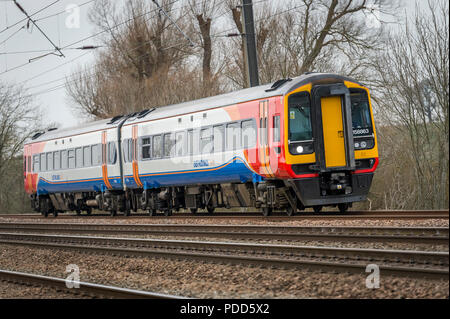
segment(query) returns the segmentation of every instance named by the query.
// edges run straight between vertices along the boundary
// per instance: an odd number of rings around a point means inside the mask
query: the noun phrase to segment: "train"
[[[120,212],[127,216],[140,209],[152,216],[158,214],[169,216],[180,210],[196,213],[200,210],[211,214],[218,208],[252,207],[260,210],[265,217],[279,210],[291,216],[309,207],[319,213],[323,207],[336,207],[344,214],[353,203],[366,200],[379,162],[377,139],[369,89],[354,79],[336,74],[309,72],[294,78],[282,79],[272,83],[184,103],[148,109],[63,129],[49,129],[37,132],[24,143],[23,162],[25,192],[30,196],[32,209],[45,216],[70,211],[91,215],[93,209],[104,211],[113,216]]]

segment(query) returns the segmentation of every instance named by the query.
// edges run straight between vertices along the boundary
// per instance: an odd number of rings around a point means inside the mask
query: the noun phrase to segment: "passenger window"
[[[108,164],[110,164],[112,165],[116,163],[116,151],[115,142],[108,142],[108,153],[107,151],[108,157]]]
[[[153,136],[153,143],[152,154],[152,158],[161,158],[162,156],[162,140],[161,135],[156,135],[158,136]]]
[[[185,139],[186,134],[184,131],[182,132],[177,132],[176,135],[176,141],[175,148],[176,156],[179,157],[183,156],[185,155],[186,143],[186,137]]]
[[[273,117],[273,141],[276,142],[280,142],[280,116],[278,115]]]
[[[102,157],[101,144],[94,144],[96,145],[92,145],[91,154],[92,152],[92,165],[94,166],[98,166],[102,164]]]
[[[146,138],[142,138],[142,159],[150,159],[151,157],[151,138],[149,137],[144,137]],[[128,149],[129,149],[132,148],[132,144],[131,146],[129,142],[132,141],[131,139],[127,142],[128,145]],[[132,159],[129,155],[129,160],[131,163]],[[128,154],[130,153],[129,150],[128,150]]]
[[[212,129],[210,128],[205,128],[207,129],[202,129],[200,133],[200,149],[202,154],[208,154],[213,152],[213,144]]]
[[[128,155],[127,157],[128,151],[128,139],[126,139],[122,144],[122,151],[124,163],[127,163],[128,161]]]
[[[264,135],[265,137],[264,131],[265,133],[264,123],[265,123],[263,118],[260,118],[260,132],[259,136],[260,146],[265,145],[264,140]]]
[[[71,169],[75,168],[75,151],[74,149],[70,149],[69,151],[68,149],[68,168]]]
[[[54,163],[53,168],[54,166],[54,170],[59,170],[61,168],[60,157],[60,151],[55,151],[53,155]]]
[[[82,168],[83,166],[83,157],[82,148],[76,148],[75,152],[76,156],[76,168]]]
[[[193,130],[188,130],[187,133],[187,154],[189,155],[193,155],[194,153],[194,137]]]
[[[54,153],[50,152],[48,153],[47,154],[47,170],[49,171],[53,171],[53,154]]]
[[[256,145],[256,128],[253,120],[245,120],[247,121],[243,121],[241,125],[242,129],[242,144],[243,148],[248,148],[255,147]]]
[[[83,163],[84,167],[90,167],[92,165],[91,156],[91,148],[90,146],[86,146],[84,147],[83,148]]]
[[[164,157],[173,157],[173,156],[175,152],[174,147],[175,145],[174,141],[173,136],[170,132],[170,134],[165,134],[164,137]]]
[[[39,159],[39,155],[33,155],[33,172],[39,172],[40,166]]]
[[[214,152],[222,152],[224,151],[225,133],[225,129],[224,125],[219,125],[221,126],[214,126],[213,130],[214,142]]]
[[[134,152],[133,141],[132,139],[128,139],[128,161],[131,162],[133,161],[133,156]]]
[[[122,144],[122,150],[124,162],[125,163],[129,162],[129,155],[128,157],[129,149],[129,142],[128,144],[129,139],[125,139],[123,143]]]
[[[67,150],[63,150],[62,152],[61,150],[61,168],[63,169],[67,169],[68,167],[68,152]]]
[[[226,150],[236,150],[240,148],[240,124],[236,122],[232,123],[227,124],[226,135]]]
[[[40,156],[40,170],[41,172],[45,172],[47,170],[46,163],[46,155],[45,153],[41,153]]]

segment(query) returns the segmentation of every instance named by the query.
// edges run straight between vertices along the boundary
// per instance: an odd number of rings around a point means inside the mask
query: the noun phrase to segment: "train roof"
[[[222,107],[259,99],[285,95],[303,85],[313,82],[321,82],[330,79],[344,81],[349,81],[361,84],[353,79],[335,74],[325,73],[306,73],[302,75],[291,79],[284,79],[268,84],[205,98],[172,105],[159,107],[135,113],[126,120],[125,125],[129,123],[137,123],[169,117],[177,116],[190,113],[198,112],[218,107]],[[29,144],[81,134],[99,130],[104,130],[117,127],[125,118],[126,115],[107,119],[99,120],[72,127],[60,129],[53,129],[48,131],[36,133],[33,137],[27,140],[24,144]]]

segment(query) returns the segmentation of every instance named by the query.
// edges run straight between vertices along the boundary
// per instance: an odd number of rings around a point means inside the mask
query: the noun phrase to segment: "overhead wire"
[[[281,14],[286,13],[293,10],[303,7],[305,5],[299,5],[273,14],[268,16],[264,16],[263,18],[257,19],[254,22],[256,23],[267,19],[273,17],[277,16]],[[225,33],[232,31],[233,31],[237,28],[235,26],[233,27],[220,31],[212,35],[211,34],[211,38],[216,37],[227,37],[227,35]],[[259,1],[254,3],[254,4],[267,1],[269,0],[261,0]]]
[[[52,92],[56,90],[62,89],[64,88],[69,84],[76,82],[79,79],[73,79],[72,77],[72,79],[66,82],[44,90],[32,93],[25,95],[25,96],[30,97],[37,96],[43,94]],[[186,43],[183,41],[177,44],[169,46],[170,47],[159,47],[155,49],[157,49],[166,50],[174,47],[179,46]],[[93,74],[85,76],[85,80],[91,78],[97,74]],[[50,84],[50,83],[59,81],[60,79],[52,81],[51,81],[45,84]],[[45,85],[43,83],[42,85],[38,85],[33,87],[33,88]],[[136,58],[145,56],[148,53],[146,53]],[[74,74],[78,74],[83,72],[78,72]]]
[[[56,49],[54,50],[59,52],[58,56],[63,57],[65,57],[61,50],[39,26],[29,15],[27,11],[16,1],[18,0],[13,0],[15,4],[23,14],[27,16],[29,23],[31,20],[31,22],[39,31],[52,45],[52,46]]]
[[[47,85],[56,82],[63,80],[66,80],[65,84],[60,84],[54,87],[34,93],[29,94],[32,95],[38,95],[56,90],[63,88],[68,84],[72,83],[76,81],[76,78],[68,81],[66,76],[55,80],[44,83],[39,84],[29,88],[29,89]],[[78,57],[67,62],[56,67],[41,73],[31,78],[19,83],[19,85],[27,82],[49,72],[53,71],[53,70],[62,66],[65,64],[73,62],[73,60],[80,58]],[[156,49],[166,50],[182,45],[184,41],[165,47],[157,47]],[[126,50],[126,52],[132,52],[147,44],[148,43],[143,43],[129,50]],[[145,53],[135,58],[138,59],[148,54]],[[80,71],[71,75],[74,76],[85,71]],[[82,42],[80,40],[75,42],[71,44]],[[175,0],[172,4],[179,1],[180,0]],[[157,15],[150,17],[149,19],[153,18]],[[170,27],[170,24],[165,27],[167,28]],[[86,77],[88,78],[93,76],[93,75]],[[186,7],[185,5],[181,8]],[[186,14],[182,17],[186,16],[187,12]],[[138,16],[134,18],[141,17]],[[154,12],[155,10],[151,10]],[[173,9],[168,12],[173,10]]]
[[[74,82],[78,79],[72,79],[67,82],[67,77],[65,77],[43,83],[30,87],[30,89],[40,87],[63,80],[66,80],[66,82],[44,90],[29,94],[29,96],[35,96],[43,94],[52,92],[66,87],[66,85]],[[68,47],[76,44],[97,36],[105,32],[113,30],[122,25],[135,19],[146,15],[160,9],[154,9],[142,14],[131,18],[113,26],[105,30],[103,30],[95,34],[76,41],[69,44],[60,49],[76,49]],[[19,83],[22,84],[32,80],[42,75],[52,71],[84,56],[91,52],[87,52],[73,59],[55,67],[49,70],[43,72],[24,81]],[[166,50],[184,44],[182,42],[166,47],[160,47],[156,49]],[[301,6],[297,6],[287,10],[276,13],[268,17],[272,17],[295,9]],[[127,52],[131,52],[136,50],[147,43],[144,43],[130,50],[125,51]],[[219,32],[212,36],[212,37],[221,33],[224,33],[230,30],[225,30]],[[254,4],[267,1],[269,0],[260,0]],[[224,15],[226,11],[219,15],[216,19]],[[82,71],[72,74],[72,76],[84,72]],[[144,57],[147,53],[146,53],[136,58]],[[173,4],[180,0],[176,0],[169,4]],[[96,74],[89,75],[87,78],[94,76]],[[96,0],[92,0],[85,3],[94,2]],[[153,18],[154,16],[150,17]]]
[[[41,73],[31,78],[21,82],[18,84],[22,84],[36,78],[53,70],[57,68],[57,67],[50,70]],[[147,44],[147,42],[145,42],[131,49],[127,50],[125,50],[125,53],[129,53],[135,51],[143,46]],[[158,49],[167,50],[181,45],[183,43],[175,43],[177,44],[166,47],[161,47],[155,49]],[[47,84],[63,80],[67,79],[65,78],[67,77],[63,77],[46,83]],[[43,86],[46,84],[39,84],[35,86],[33,86],[33,88]],[[146,55],[148,53],[145,53],[142,55],[135,58],[138,59]],[[147,20],[154,18],[157,15],[150,16]],[[84,71],[75,72],[75,73],[71,75],[75,75],[83,72]],[[181,18],[186,17],[187,13],[180,17]],[[172,2],[172,4],[179,1],[180,0],[175,0],[177,1]],[[170,27],[170,25],[167,25],[166,28]],[[168,11],[170,12],[174,10],[174,9],[170,10]],[[182,8],[186,7],[186,5],[181,7]],[[67,61],[70,62],[72,61]],[[63,63],[66,64],[68,63]]]
[[[53,2],[46,6],[31,14],[30,17],[31,17],[43,11],[56,3],[60,1],[61,0],[57,0]],[[7,26],[2,30],[0,30],[0,34],[11,28],[20,23],[27,20],[29,18],[24,18],[9,26]],[[94,1],[96,0],[92,0],[90,1]]]
[[[0,41],[0,45],[4,44],[5,43],[10,39],[17,34],[23,29],[26,27],[24,26],[22,26],[13,33],[11,35],[1,42]]]
[[[98,32],[92,35],[76,41],[66,45],[60,48],[60,50],[63,50],[74,45],[87,40],[95,37],[108,31],[112,31],[114,29],[118,28],[118,27],[135,19],[156,11],[160,8],[156,8],[146,12],[140,15],[136,16],[124,21],[104,30]],[[2,72],[0,72],[0,75],[7,73],[25,66],[36,61],[38,60],[35,60],[31,59],[27,62],[22,64],[6,70]],[[169,4],[171,5],[181,0],[174,0],[174,1]]]
[[[66,10],[62,10],[62,11],[42,17],[35,20],[36,22],[40,21],[56,16],[67,12]],[[98,1],[99,0],[90,0],[76,6],[81,7],[93,2]]]

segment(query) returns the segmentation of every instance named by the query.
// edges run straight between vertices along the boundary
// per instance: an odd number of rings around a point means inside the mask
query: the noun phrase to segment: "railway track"
[[[449,228],[441,227],[354,227],[324,226],[315,227],[295,226],[217,225],[173,224],[97,224],[51,223],[47,224],[39,223],[0,223],[0,231],[46,233],[50,232],[57,233],[114,235],[149,235],[209,238],[227,238],[269,240],[299,240],[365,242],[391,242],[437,244],[448,245],[449,241]]]
[[[186,218],[209,219],[213,218],[236,219],[254,219],[272,221],[302,220],[307,219],[319,220],[322,219],[411,219],[449,219],[449,210],[419,210],[399,211],[381,210],[379,211],[349,211],[344,215],[335,211],[328,211],[317,213],[307,211],[298,213],[296,216],[286,216],[284,212],[276,212],[271,216],[267,217],[261,216],[261,212],[217,212],[212,214],[204,213],[197,213],[195,214],[183,212],[174,213],[174,215],[169,217],[159,215],[151,217],[144,213],[134,213],[130,216],[115,216],[114,219],[147,218],[159,219],[164,218],[177,219]],[[99,213],[88,216],[82,215],[78,216],[70,213],[68,214],[62,214],[57,217],[58,219],[87,218],[108,218],[110,214]],[[0,217],[13,218],[44,218],[41,214],[0,214]]]
[[[182,299],[183,297],[138,290],[131,289],[84,282],[78,282],[80,288],[67,288],[65,279],[34,274],[5,270],[0,270],[0,280],[5,281],[30,285],[37,285],[47,287],[52,287],[65,292],[77,295],[83,294],[95,297],[110,298],[142,299]]]
[[[247,264],[262,266],[289,268],[304,268],[326,270],[334,272],[338,271],[364,273],[368,264],[378,264],[381,274],[389,275],[448,279],[449,267],[449,252],[436,252],[400,250],[345,248],[263,244],[174,240],[162,240],[150,239],[55,235],[6,233],[0,233],[0,244],[25,245],[42,248],[67,249],[84,252],[131,256],[157,257],[206,261],[218,263]]]

